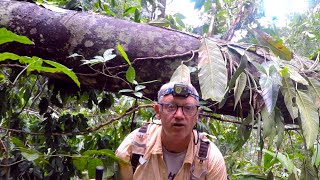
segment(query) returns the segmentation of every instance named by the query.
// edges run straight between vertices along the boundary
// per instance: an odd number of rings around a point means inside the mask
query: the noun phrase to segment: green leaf
[[[0,63],[1,61],[10,60],[19,60],[20,56],[17,55],[13,53],[5,52],[4,53],[0,53]]]
[[[242,147],[247,141],[250,136],[252,129],[250,125],[252,122],[253,112],[251,111],[247,117],[243,120],[240,127],[238,127],[238,131],[237,134],[238,140],[236,144],[234,150],[233,148],[233,152],[235,152],[242,148]]]
[[[276,132],[275,131],[276,127],[275,118],[275,113],[273,110],[272,113],[269,113],[265,105],[261,112],[261,116],[263,121],[263,137],[265,138],[270,136],[271,141],[271,143]]]
[[[260,64],[253,61],[250,62],[256,67],[256,69],[261,73],[267,75],[268,74],[265,68]]]
[[[56,70],[65,74],[71,78],[77,85],[79,87],[80,87],[80,83],[76,75],[73,71],[69,69],[65,66],[59,63],[53,61],[47,60],[42,60],[46,63],[56,68]]]
[[[84,171],[87,167],[88,162],[88,158],[86,157],[78,156],[80,157],[74,157],[72,158],[72,162],[76,169],[80,171],[80,172]]]
[[[24,144],[23,144],[21,140],[15,137],[12,137],[11,135],[10,140],[14,145],[15,145],[19,147],[21,147],[26,148]]]
[[[153,20],[148,23],[150,25],[160,27],[169,27],[170,25],[170,23],[167,19],[163,18],[158,18],[160,19]]]
[[[199,59],[198,68],[201,70],[198,74],[201,92],[202,92],[202,99],[211,99],[220,103],[224,96],[226,90],[228,78],[227,77],[227,72],[226,63],[222,55],[219,47],[214,41],[207,39],[203,39],[202,46],[201,44],[199,55]]]
[[[120,92],[118,93],[124,93],[133,92],[133,90],[131,89],[123,89],[118,91]]]
[[[290,174],[292,173],[296,173],[296,167],[294,165],[292,160],[287,156],[279,152],[275,153],[265,149],[263,149],[263,152],[267,153],[275,158],[277,158],[284,168],[286,168]]]
[[[286,106],[287,110],[288,110],[290,115],[293,120],[297,118],[298,116],[298,111],[297,107],[294,106],[293,101],[295,99],[296,95],[295,89],[292,80],[290,78],[284,77],[282,80],[282,86],[280,88],[282,94],[284,98],[284,102]]]
[[[116,54],[114,54],[111,52],[115,49],[108,49],[103,53],[103,57],[105,61],[108,61],[116,57]]]
[[[320,82],[317,80],[313,78],[308,78],[310,86],[311,86],[315,93],[317,98],[320,99]]]
[[[236,108],[237,104],[239,101],[244,90],[246,86],[247,81],[247,77],[245,73],[241,73],[239,77],[237,78],[235,87],[234,92],[235,103],[234,104],[234,109]]]
[[[21,152],[21,155],[29,161],[33,161],[39,158],[39,154],[35,153],[33,153]]]
[[[30,40],[30,39],[25,36],[16,35],[16,34],[10,31],[5,28],[0,28],[0,45],[8,42],[12,42],[14,41],[25,44],[29,44],[30,45],[34,43]]]
[[[137,92],[141,90],[146,88],[146,86],[142,85],[139,85],[135,86],[135,91]]]
[[[303,77],[296,71],[292,68],[288,67],[289,74],[291,79],[304,85],[309,85],[306,79]]]
[[[277,140],[276,145],[277,149],[280,149],[280,147],[283,141],[284,137],[284,132],[285,128],[283,115],[282,115],[281,111],[277,108],[275,111],[275,118],[277,129]]]
[[[258,29],[255,29],[252,31],[259,44],[266,46],[271,49],[274,54],[282,59],[290,61],[292,59],[293,55],[293,54],[287,47],[286,48],[282,42],[282,40],[276,40],[272,37],[266,33]]]
[[[133,94],[137,97],[142,98],[143,96],[144,95],[140,92],[134,92]]]
[[[136,77],[134,76],[136,76],[135,69],[130,65],[127,71],[126,72],[126,78],[128,82],[133,83],[133,81],[134,81]]]
[[[126,162],[116,156],[114,152],[115,151],[113,151],[109,149],[101,149],[99,150],[88,150],[86,151],[81,155],[86,156],[92,156],[103,155],[111,158],[117,161],[119,161]]]
[[[171,77],[170,82],[185,82],[190,83],[191,81],[190,75],[190,71],[188,67],[186,65],[182,64],[174,71],[174,72],[172,76]]]
[[[236,70],[232,76],[232,77],[228,83],[228,88],[231,89],[232,89],[236,81],[240,75],[240,74],[244,72],[246,67],[247,67],[248,61],[247,56],[245,55],[241,57],[240,63],[239,67]]]
[[[318,134],[319,122],[319,115],[317,109],[309,95],[303,92],[298,90],[297,93],[297,103],[299,110],[299,111],[301,118],[301,123],[303,134],[305,138],[306,142],[308,148],[312,147],[312,146],[316,139]]]
[[[96,174],[96,166],[103,166],[103,164],[102,160],[101,160],[97,158],[93,158],[95,159],[90,159],[88,162],[88,166],[87,166],[89,177],[90,179],[94,179]]]
[[[127,55],[122,46],[118,43],[118,46],[117,47],[121,55],[127,62],[129,66],[132,66],[130,61]]]
[[[317,167],[319,167],[320,165],[320,144],[318,143],[314,145],[312,160],[313,164]]]
[[[281,82],[281,77],[279,73],[277,72],[275,72],[271,74],[261,74],[259,81],[260,86],[262,91],[261,94],[263,98],[268,111],[270,113],[272,112],[276,104],[277,99],[278,97],[278,93],[280,88]],[[270,69],[271,68],[275,66],[268,64],[269,68],[268,73]]]
[[[302,167],[300,179],[305,180],[313,180],[318,179],[317,172],[316,173],[315,169],[311,163],[310,160],[307,160],[303,162]]]

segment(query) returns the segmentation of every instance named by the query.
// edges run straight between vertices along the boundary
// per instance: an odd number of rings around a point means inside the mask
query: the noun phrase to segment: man
[[[176,83],[172,82],[163,85],[158,93],[158,103],[154,107],[156,112],[157,118],[161,120],[161,124],[151,124],[134,131],[128,135],[116,151],[116,155],[126,161],[131,162],[128,164],[120,163],[120,180],[171,180],[181,180],[197,179],[216,180],[223,180],[227,179],[225,163],[222,155],[216,146],[203,135],[194,130],[199,114],[199,95],[195,88],[190,83]]]

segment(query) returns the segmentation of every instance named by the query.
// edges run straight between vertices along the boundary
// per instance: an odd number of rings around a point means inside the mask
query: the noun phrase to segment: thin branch
[[[127,110],[126,112],[119,116],[111,119],[108,121],[96,127],[93,127],[88,129],[84,131],[74,132],[64,132],[60,133],[50,132],[27,132],[22,130],[12,129],[8,128],[0,127],[0,129],[12,132],[23,133],[33,135],[58,135],[56,136],[62,135],[66,135],[70,136],[75,135],[84,135],[98,130],[112,123],[113,122],[118,120],[126,116],[131,114],[141,108],[152,107],[153,107],[154,104],[144,104],[146,105],[141,105],[133,107]]]

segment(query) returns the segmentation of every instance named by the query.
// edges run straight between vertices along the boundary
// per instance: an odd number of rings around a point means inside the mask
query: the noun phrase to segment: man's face
[[[186,97],[188,98],[180,97],[175,97],[170,94],[163,97],[157,108],[155,108],[158,118],[161,119],[164,137],[173,138],[173,137],[178,138],[186,138],[192,134],[192,130],[196,123],[198,116],[199,111],[197,106],[198,104],[196,100],[191,96]]]

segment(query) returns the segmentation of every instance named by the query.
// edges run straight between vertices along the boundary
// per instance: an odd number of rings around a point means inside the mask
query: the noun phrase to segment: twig
[[[153,107],[154,104],[144,104],[146,105],[141,105],[133,107],[127,110],[126,112],[119,116],[111,119],[108,121],[96,127],[90,128],[84,131],[74,132],[64,132],[60,133],[50,132],[43,133],[45,132],[27,132],[22,130],[12,129],[8,128],[0,127],[0,129],[13,132],[22,133],[33,135],[58,135],[56,136],[63,135],[69,135],[67,136],[76,135],[84,135],[98,130],[110,124],[115,121],[120,119],[128,115],[141,108]]]

